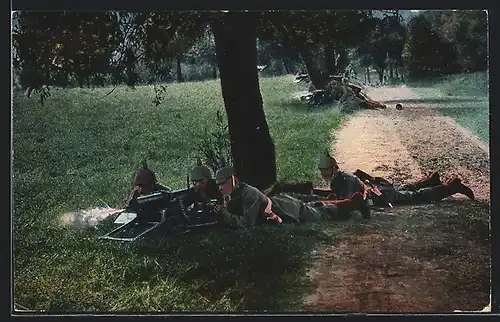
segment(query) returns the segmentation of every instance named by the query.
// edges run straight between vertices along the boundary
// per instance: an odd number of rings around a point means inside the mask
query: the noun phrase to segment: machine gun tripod
[[[103,239],[125,242],[132,242],[146,235],[157,233],[168,236],[181,235],[192,231],[210,227],[214,227],[218,223],[215,216],[212,212],[213,206],[209,205],[215,201],[211,200],[207,206],[197,209],[187,209],[183,199],[189,194],[189,189],[181,189],[173,191],[161,191],[148,195],[139,197],[130,201],[126,209],[115,219],[114,223],[121,226],[98,238]]]

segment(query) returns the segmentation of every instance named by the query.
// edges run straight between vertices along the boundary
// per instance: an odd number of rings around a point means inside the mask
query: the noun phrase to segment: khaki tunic
[[[325,206],[318,202],[306,203],[288,194],[278,194],[269,198],[256,188],[240,181],[236,186],[227,205],[227,210],[224,216],[224,222],[232,227],[247,230],[258,224],[274,223],[266,212],[270,201],[272,212],[281,218],[284,223],[293,223],[340,219],[337,205],[329,205]]]

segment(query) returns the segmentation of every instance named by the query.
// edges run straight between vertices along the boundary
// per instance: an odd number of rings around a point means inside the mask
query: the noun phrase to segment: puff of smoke
[[[77,228],[91,227],[95,227],[99,222],[124,210],[120,209],[95,207],[66,213],[60,216],[60,221],[61,225],[65,226],[69,226]]]

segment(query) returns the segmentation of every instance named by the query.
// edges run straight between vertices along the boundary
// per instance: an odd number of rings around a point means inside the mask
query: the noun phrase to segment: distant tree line
[[[403,57],[410,77],[426,77],[465,72],[483,71],[487,69],[488,63],[488,28],[486,12],[481,10],[460,10],[454,11],[449,10],[445,11],[426,11],[410,20],[408,27],[408,39],[405,44]]]
[[[362,68],[367,82],[371,82],[369,70],[374,69],[378,75],[378,81],[403,77],[418,78],[486,70],[488,57],[487,12],[480,10],[429,10],[410,17],[402,11],[395,10],[379,11],[377,15],[367,10],[355,11],[291,12],[275,12],[270,19],[262,20],[258,28],[257,41],[257,63],[264,67],[261,76],[276,76],[294,73],[301,68],[308,69],[315,87],[323,87],[328,75],[343,73]],[[148,66],[149,62],[134,57],[133,67],[128,76],[116,70],[118,59],[125,63],[138,53],[123,53],[121,58],[106,48],[119,47],[119,42],[127,37],[127,23],[131,23],[131,17],[95,13],[86,23],[85,31],[71,49],[79,52],[72,61],[71,68],[58,69],[64,62],[66,49],[61,44],[47,43],[41,47],[45,73],[28,65],[15,69],[16,83],[23,87],[32,82],[65,87],[84,86],[104,86],[122,83],[144,84],[198,81],[217,79],[218,75],[214,36],[209,27],[203,28],[194,38],[179,34],[169,50],[174,54],[167,55],[154,71]],[[49,13],[40,23],[49,30],[56,23],[68,23],[68,28],[77,28],[83,17],[76,12],[77,19],[70,15],[63,15],[54,20]],[[97,37],[93,32],[98,34],[109,33],[112,37]],[[25,15],[20,17],[25,24],[29,17]],[[102,65],[103,60],[111,63]]]

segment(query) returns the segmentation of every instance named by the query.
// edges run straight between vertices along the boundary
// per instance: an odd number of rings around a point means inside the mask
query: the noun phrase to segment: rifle
[[[392,208],[393,206],[391,203],[386,200],[386,198],[377,186],[377,182],[385,182],[389,184],[390,184],[388,181],[383,178],[379,177],[374,177],[361,170],[357,169],[353,174],[355,175],[366,185],[368,194],[369,194],[378,198],[386,205]]]
[[[213,226],[217,223],[216,216],[210,216],[210,209],[214,207],[203,207],[202,211],[195,214],[187,208],[183,199],[189,194],[189,188],[170,191],[164,190],[130,200],[128,205],[115,221],[115,223],[124,223],[110,232],[100,237],[100,239],[104,239],[122,241],[134,241],[152,232],[161,230],[167,236],[183,234],[195,229]]]

